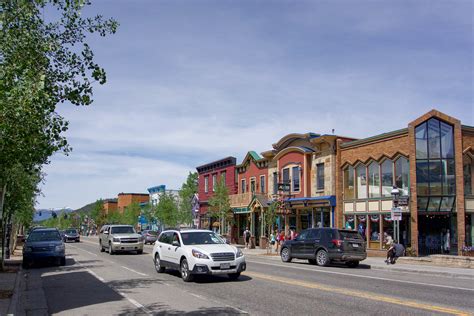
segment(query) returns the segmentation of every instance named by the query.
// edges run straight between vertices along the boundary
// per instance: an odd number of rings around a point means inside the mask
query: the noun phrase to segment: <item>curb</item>
[[[20,285],[21,275],[23,270],[21,265],[20,264],[16,277],[15,281],[14,292],[12,297],[8,308],[7,315],[18,315],[17,310],[19,297],[20,295]]]
[[[370,265],[370,269],[379,270],[391,271],[400,272],[409,272],[413,273],[430,275],[439,276],[446,276],[456,278],[462,278],[473,279],[474,281],[474,275],[466,274],[454,273],[443,271],[430,271],[422,269],[410,269],[396,268],[380,266],[376,266]]]

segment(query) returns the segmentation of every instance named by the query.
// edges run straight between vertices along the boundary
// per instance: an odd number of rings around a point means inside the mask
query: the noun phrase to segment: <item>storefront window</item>
[[[357,230],[360,235],[364,238],[364,241],[366,238],[366,228],[367,216],[365,215],[358,215],[357,218]]]
[[[378,197],[380,197],[380,172],[378,163],[374,162],[373,162],[369,165],[368,169],[369,175],[369,197],[373,198]]]
[[[401,191],[401,195],[409,196],[409,164],[408,159],[404,158],[405,157],[401,157],[396,160],[395,165],[395,184]]]
[[[354,199],[354,170],[352,166],[350,166],[343,171],[344,191],[344,199]]]
[[[379,231],[380,216],[378,215],[370,215],[370,230],[371,234],[370,239],[372,241],[380,241],[380,229]]]
[[[391,214],[385,214],[381,216],[382,218],[383,224],[383,242],[384,248],[388,249],[390,244],[386,244],[392,242],[393,242],[395,238],[393,228],[393,222],[391,219]]]
[[[465,195],[471,195],[473,194],[472,189],[472,169],[473,171],[472,164],[472,159],[469,157],[465,157],[465,163],[463,167],[464,183],[464,191]]]
[[[393,165],[392,161],[387,159],[388,160],[384,160],[381,166],[382,187],[382,195],[385,196],[391,196],[391,192],[393,188]]]
[[[357,197],[358,199],[362,199],[367,198],[367,181],[366,168],[364,165],[360,165],[356,168],[356,172],[357,192]]]
[[[355,222],[354,215],[346,215],[345,218],[345,227],[343,228],[353,230],[355,229]]]

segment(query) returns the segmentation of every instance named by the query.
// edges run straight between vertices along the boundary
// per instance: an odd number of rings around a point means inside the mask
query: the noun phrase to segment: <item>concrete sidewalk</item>
[[[20,296],[19,287],[21,276],[22,271],[21,267],[22,259],[22,248],[16,248],[10,258],[5,260],[5,271],[0,272],[0,315],[16,315],[16,308],[19,296]]]
[[[369,257],[360,263],[363,264],[375,270],[383,270],[397,272],[409,272],[413,273],[449,277],[474,279],[474,269],[443,266],[428,265],[425,263],[421,264],[417,264],[416,261],[410,261],[410,263],[398,262],[394,265],[387,265],[385,262],[385,258],[377,257]],[[260,256],[268,258],[272,260],[280,260],[279,255],[274,251],[268,254],[267,249],[247,249],[241,245],[233,245],[241,249],[246,256]]]

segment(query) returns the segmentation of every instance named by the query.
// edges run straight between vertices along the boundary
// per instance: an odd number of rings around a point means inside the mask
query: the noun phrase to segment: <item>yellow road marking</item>
[[[425,310],[445,313],[447,314],[468,316],[473,314],[461,310],[439,306],[419,303],[415,301],[400,299],[368,292],[332,287],[317,283],[311,282],[301,281],[269,275],[253,272],[246,271],[244,274],[251,277],[292,285],[299,286],[307,288],[316,289],[328,292],[361,298],[376,301],[388,303]]]

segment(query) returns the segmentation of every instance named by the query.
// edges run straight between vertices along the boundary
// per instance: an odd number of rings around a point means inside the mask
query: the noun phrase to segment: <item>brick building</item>
[[[118,194],[117,205],[117,209],[122,215],[125,209],[125,208],[133,203],[148,203],[149,201],[149,194],[141,193],[120,193]]]
[[[228,157],[197,167],[198,177],[199,214],[199,227],[205,229],[219,229],[219,221],[216,219],[211,217],[209,213],[209,200],[212,196],[219,179],[224,179],[230,195],[237,194],[237,189],[235,171],[236,161],[236,157]]]
[[[104,214],[107,215],[116,211],[117,211],[117,199],[108,199],[110,200],[106,200],[103,202],[103,206]]]
[[[474,156],[474,127],[461,125],[459,120],[437,111],[433,110],[407,124],[407,128],[347,143],[337,142],[336,171],[336,222],[337,226],[357,229],[363,233],[368,242],[369,249],[380,250],[385,248],[384,235],[394,236],[393,224],[390,214],[393,205],[391,192],[394,186],[399,189],[400,195],[409,201],[408,205],[402,208],[402,219],[400,223],[400,241],[420,255],[439,253],[458,254],[464,245],[472,245],[474,210],[473,182]]]

